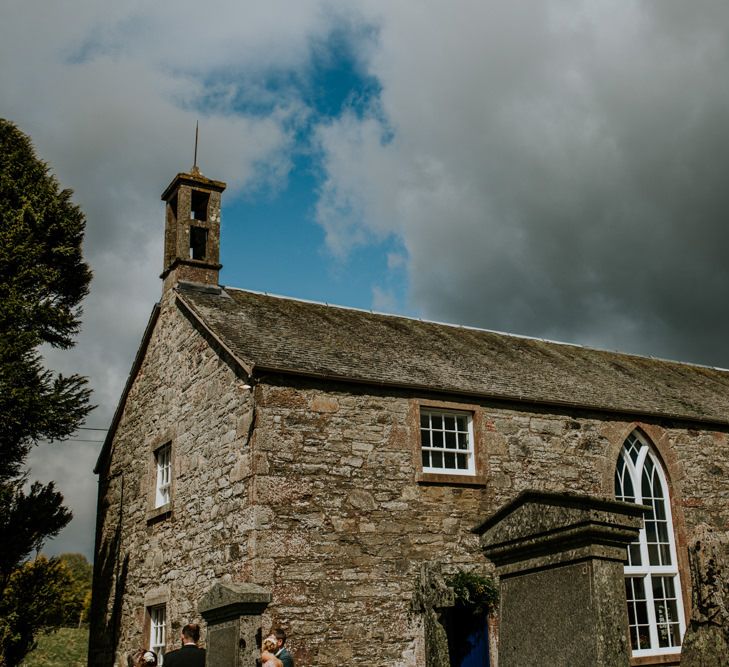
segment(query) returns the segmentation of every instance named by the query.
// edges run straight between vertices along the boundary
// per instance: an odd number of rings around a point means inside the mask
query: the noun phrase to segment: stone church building
[[[429,657],[435,632],[452,636],[434,591],[459,570],[487,575],[494,571],[473,529],[526,489],[577,493],[650,505],[639,540],[630,545],[624,571],[627,615],[624,628],[634,665],[679,665],[683,643],[704,628],[726,622],[721,576],[729,526],[729,371],[256,293],[219,285],[220,201],[226,184],[206,178],[196,168],[176,176],[161,197],[166,203],[162,298],[154,307],[96,468],[99,489],[89,666],[127,665],[127,655],[142,645],[160,652],[178,647],[179,629],[187,622],[199,622],[209,646],[209,618],[203,616],[211,590],[254,591],[259,597],[242,602],[257,628],[284,627],[298,666],[410,667],[437,664]],[[497,663],[498,615],[485,618],[492,667]],[[254,656],[257,648],[241,640],[240,650]]]

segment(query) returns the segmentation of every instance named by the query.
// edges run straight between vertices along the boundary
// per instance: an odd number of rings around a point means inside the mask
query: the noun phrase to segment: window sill
[[[416,483],[423,485],[440,485],[457,486],[476,487],[478,488],[486,486],[486,478],[481,475],[455,475],[443,473],[429,473],[419,472],[416,477]]]
[[[172,513],[173,506],[172,502],[166,504],[149,510],[146,517],[147,524],[150,525],[164,520],[170,517]]]
[[[639,667],[668,666],[672,665],[676,666],[680,665],[680,652],[676,653],[657,655],[652,655],[636,657],[630,657],[630,667]]]

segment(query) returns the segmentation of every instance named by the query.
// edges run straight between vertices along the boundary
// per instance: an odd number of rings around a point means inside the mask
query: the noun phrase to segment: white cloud
[[[199,118],[201,139],[198,161],[204,173],[228,181],[228,200],[241,191],[280,185],[287,179],[298,128],[310,112],[292,89],[274,95],[264,87],[266,76],[282,71],[306,72],[313,42],[324,39],[337,15],[323,2],[250,2],[100,3],[91,1],[26,3],[13,0],[5,6],[0,31],[0,115],[14,121],[31,137],[41,158],[49,162],[64,187],[71,187],[88,220],[84,252],[94,271],[91,295],[84,302],[83,331],[72,351],[44,350],[50,367],[89,376],[98,408],[89,418],[89,424],[108,426],[153,304],[160,297],[163,215],[160,193],[177,172],[192,167],[194,126]],[[48,549],[90,552],[93,542],[93,509],[96,481],[92,469],[99,447],[89,443],[79,452],[72,443],[35,449],[28,464],[41,479],[55,479],[76,514],[76,519]],[[264,112],[241,113],[241,102],[265,104]]]
[[[406,271],[412,309],[432,318],[727,365],[725,346],[727,313],[716,305],[725,302],[729,275],[723,255],[729,241],[729,192],[724,183],[729,165],[729,92],[726,87],[728,6],[723,0],[643,2],[568,1],[404,3],[364,0],[346,6],[328,1],[103,3],[87,0],[58,3],[9,0],[0,25],[0,112],[32,136],[40,155],[51,163],[64,186],[72,187],[88,219],[85,253],[96,273],[78,346],[73,352],[48,352],[51,366],[90,376],[100,408],[90,419],[102,427],[109,422],[150,310],[160,291],[162,211],[159,195],[175,173],[192,165],[193,125],[201,120],[200,164],[204,173],[229,181],[227,195],[286,181],[301,124],[315,120],[294,85],[268,86],[272,74],[284,82],[304,75],[332,29],[344,25],[355,35],[356,60],[382,87],[368,114],[354,108],[319,124],[315,134],[323,175],[316,212],[331,251],[341,259],[356,246],[395,237],[404,251],[387,261],[393,273]],[[55,477],[75,508],[86,503],[96,478],[59,465]],[[33,470],[52,469],[60,449],[34,452]],[[373,303],[387,307],[396,304],[388,283],[373,290]],[[91,513],[74,539],[92,541]],[[78,460],[88,467],[94,458],[86,448]]]

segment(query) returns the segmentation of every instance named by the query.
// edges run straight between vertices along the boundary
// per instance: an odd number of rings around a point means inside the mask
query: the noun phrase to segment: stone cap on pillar
[[[254,583],[217,583],[198,601],[198,609],[207,623],[218,623],[246,616],[262,614],[272,599],[271,592]]]
[[[485,555],[495,564],[500,576],[590,558],[626,561],[626,546],[636,540],[643,522],[643,514],[651,510],[648,506],[571,493],[558,493],[529,490],[522,493],[472,531],[481,536],[480,541]]]

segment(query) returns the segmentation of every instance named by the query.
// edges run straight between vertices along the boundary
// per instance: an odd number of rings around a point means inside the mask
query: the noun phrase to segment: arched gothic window
[[[626,440],[619,456],[615,473],[615,499],[649,506],[653,509],[644,516],[644,524],[637,541],[628,546],[628,563],[624,569],[630,633],[633,657],[679,652],[685,625],[667,480],[661,464],[651,447],[642,435],[635,430]]]

